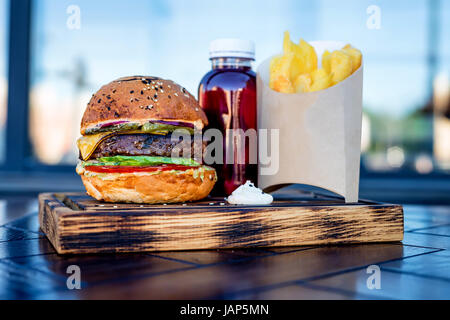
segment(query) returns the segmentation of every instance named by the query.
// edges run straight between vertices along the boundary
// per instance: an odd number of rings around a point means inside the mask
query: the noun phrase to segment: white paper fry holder
[[[358,202],[361,144],[362,108],[363,70],[362,66],[349,77],[336,85],[324,90],[308,93],[287,94],[274,91],[269,86],[270,74],[269,70],[272,57],[262,62],[258,68],[257,81],[258,129],[268,129],[269,134],[274,128],[279,130],[279,144],[278,148],[269,143],[269,148],[272,153],[278,151],[278,171],[268,170],[261,162],[259,168],[258,183],[259,187],[264,189],[276,185],[294,183],[305,184],[320,187],[342,195],[347,203]],[[333,51],[344,48],[345,43],[324,41],[310,42],[315,49],[319,58],[325,50]],[[268,147],[260,145],[260,158],[262,149]]]

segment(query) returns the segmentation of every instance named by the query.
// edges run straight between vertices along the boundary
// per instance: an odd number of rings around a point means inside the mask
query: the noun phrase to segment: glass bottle
[[[246,137],[241,153],[241,161],[237,159],[239,144],[236,139],[230,139],[230,130],[235,133],[242,129],[244,133],[253,128],[255,136],[257,128],[256,85],[256,75],[252,68],[252,63],[255,55],[253,42],[239,39],[220,39],[212,42],[210,49],[210,59],[212,63],[212,70],[205,75],[200,83],[198,96],[200,105],[204,109],[209,121],[207,129],[212,128],[220,130],[223,136],[223,162],[213,164],[218,174],[218,180],[212,195],[221,196],[230,195],[235,189],[249,180],[257,185],[257,161],[253,161],[257,156],[257,146],[250,147],[250,143],[258,143]],[[231,158],[235,161],[226,161]]]

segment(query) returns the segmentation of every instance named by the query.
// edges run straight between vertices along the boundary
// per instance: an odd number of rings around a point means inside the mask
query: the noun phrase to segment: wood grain
[[[390,242],[403,240],[403,208],[398,205],[392,205],[363,201],[357,204],[345,204],[341,199],[314,194],[309,200],[302,196],[300,200],[293,199],[276,201],[270,206],[238,206],[226,204],[223,199],[210,199],[190,204],[160,205],[115,204],[99,202],[83,194],[47,194],[39,195],[39,219],[41,227],[59,254],[76,254],[122,252],[161,251],[256,247],[268,247],[350,243]]]

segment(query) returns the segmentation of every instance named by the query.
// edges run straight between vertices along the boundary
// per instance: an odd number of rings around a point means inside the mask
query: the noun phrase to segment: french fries
[[[322,56],[322,66],[329,75],[331,72],[331,53],[327,50],[326,49]]]
[[[362,53],[358,49],[354,48],[349,44],[347,44],[342,50],[350,56],[352,60],[353,69],[352,73],[356,71],[361,66],[362,60]]]
[[[348,44],[340,50],[336,50],[332,52],[325,51],[322,56],[322,68],[318,68],[318,58],[314,48],[303,39],[297,44],[291,41],[289,32],[287,30],[284,35],[283,46],[283,54],[273,58],[270,65],[270,86],[273,90],[284,93],[291,93],[312,92],[326,89],[342,81],[359,69],[362,62],[362,53],[357,49]]]
[[[294,93],[295,91],[292,84],[290,80],[290,72],[292,64],[293,56],[291,55],[279,55],[281,56],[274,57],[271,62],[270,67],[270,86],[273,90],[284,93]]]
[[[352,74],[353,69],[352,60],[351,56],[344,52],[339,50],[331,52],[330,61],[330,73],[332,80],[332,84],[334,85],[342,81]]]
[[[330,74],[326,72],[322,67],[321,69],[317,69],[313,71],[311,75],[312,77],[312,85],[310,89],[310,93],[311,92],[322,90],[327,88],[331,86],[332,84],[332,78]]]
[[[297,92],[309,92],[311,89],[312,83],[312,79],[310,74],[308,73],[303,74],[299,75],[295,81],[294,85],[296,93]]]

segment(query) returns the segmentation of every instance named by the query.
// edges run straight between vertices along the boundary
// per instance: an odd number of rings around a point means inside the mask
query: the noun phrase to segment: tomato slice
[[[86,166],[85,169],[92,172],[101,173],[123,173],[144,172],[167,171],[176,170],[181,171],[185,171],[191,169],[196,169],[200,167],[196,166],[189,166],[170,164],[163,164],[165,165],[153,166]]]

